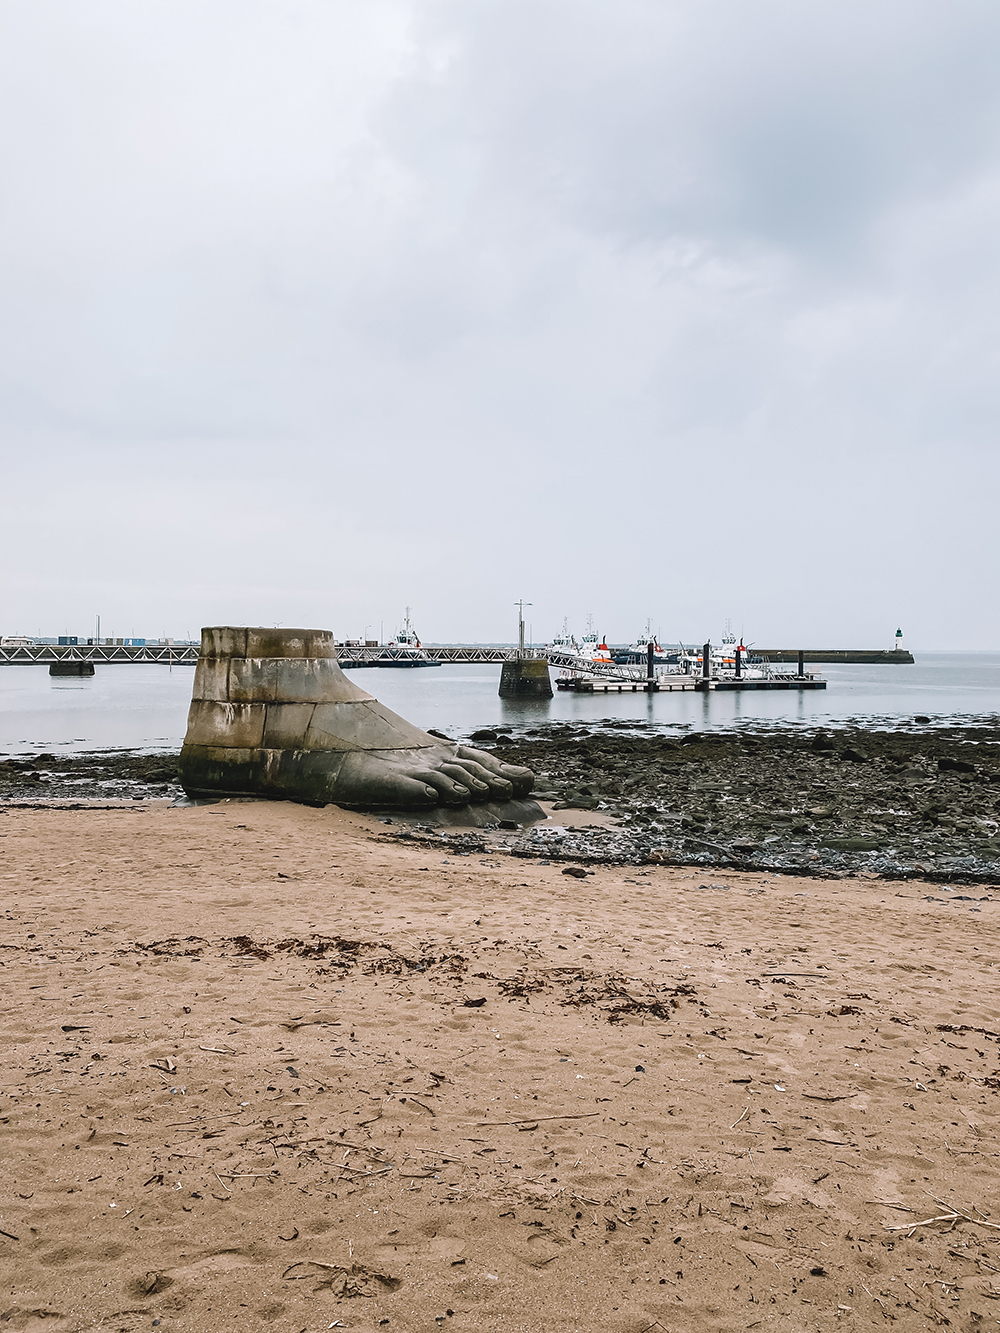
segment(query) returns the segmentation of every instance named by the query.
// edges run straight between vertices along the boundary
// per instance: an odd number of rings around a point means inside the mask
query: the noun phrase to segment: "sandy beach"
[[[229,802],[193,808],[141,801],[119,809],[5,809],[0,824],[4,925],[1,942],[0,1330],[276,1329],[497,1330],[694,1330],[991,1327],[1000,1322],[1000,1210],[997,1205],[997,890],[865,877],[827,880],[692,866],[569,865],[397,840],[375,817],[275,803]]]

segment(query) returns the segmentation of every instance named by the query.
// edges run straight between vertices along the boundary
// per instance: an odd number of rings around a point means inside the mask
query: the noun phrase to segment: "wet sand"
[[[691,1330],[990,1327],[1000,1318],[997,969],[1000,898],[981,888],[958,895],[921,881],[800,878],[705,867],[597,865],[579,879],[562,864],[399,841],[373,817],[259,802],[180,808],[139,801],[121,810],[6,809],[0,822],[4,925],[0,945],[0,1133],[0,1330],[316,1329]]]

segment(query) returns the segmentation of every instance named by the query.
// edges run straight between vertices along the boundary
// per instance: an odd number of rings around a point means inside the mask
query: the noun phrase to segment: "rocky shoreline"
[[[420,820],[385,816],[387,836],[447,841],[456,850],[503,850],[514,855],[578,863],[687,864],[825,876],[859,874],[973,883],[1000,883],[1000,722],[992,718],[948,726],[874,729],[855,727],[828,732],[792,727],[720,733],[660,729],[643,723],[605,722],[587,726],[554,723],[530,729],[499,728],[462,738],[537,773],[536,796],[558,810],[583,812],[581,826],[445,831]],[[13,807],[178,798],[177,755],[110,751],[78,756],[41,755],[0,761],[0,804]],[[592,811],[606,817],[601,826],[585,823]]]
[[[633,728],[550,729],[544,738],[506,736],[495,750],[536,770],[540,794],[556,796],[556,809],[607,810],[619,820],[614,829],[538,830],[518,839],[518,850],[533,842],[558,843],[560,852],[593,859],[714,865],[828,876],[868,872],[883,876],[986,882],[1000,879],[1000,725],[984,724],[912,730],[849,728],[833,732],[811,729],[642,735]]]
[[[75,755],[59,756],[49,753],[0,759],[0,806],[26,807],[78,800],[89,805],[96,801],[119,802],[183,796],[178,780],[177,753],[149,754],[128,750],[110,750]]]

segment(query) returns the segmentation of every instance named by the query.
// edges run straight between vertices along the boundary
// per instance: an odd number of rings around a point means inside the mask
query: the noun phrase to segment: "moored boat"
[[[568,619],[564,618],[562,631],[553,638],[547,649],[553,652],[571,655],[579,655],[580,649],[575,639],[568,629]]]
[[[372,661],[372,665],[379,667],[433,667],[441,665],[441,661],[429,656],[422,646],[410,623],[410,608],[406,607],[404,628],[395,635]]]
[[[597,664],[602,665],[612,665],[614,660],[604,637],[598,636],[595,632],[589,631],[582,638],[578,653],[582,666]]]
[[[769,679],[773,674],[770,664],[766,659],[752,654],[743,641],[727,630],[718,648],[709,644],[709,675],[714,679],[725,679],[738,677],[746,680]],[[685,674],[704,676],[704,646],[702,649],[682,648],[679,660]]]
[[[680,651],[664,649],[658,642],[658,635],[652,632],[651,621],[647,620],[645,633],[638,636],[636,641],[626,649],[616,650],[613,654],[614,662],[621,664],[647,664],[649,659],[649,645],[653,644],[653,657],[654,665],[661,666],[676,665],[680,660]]]

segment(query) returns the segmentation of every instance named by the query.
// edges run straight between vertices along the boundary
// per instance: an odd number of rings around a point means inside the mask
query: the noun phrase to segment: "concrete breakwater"
[[[848,664],[872,664],[903,665],[915,663],[913,656],[909,651],[901,649],[887,650],[810,650],[759,648],[755,646],[749,650],[751,656],[765,658],[772,662],[796,662],[801,654],[804,661],[809,663]]]

